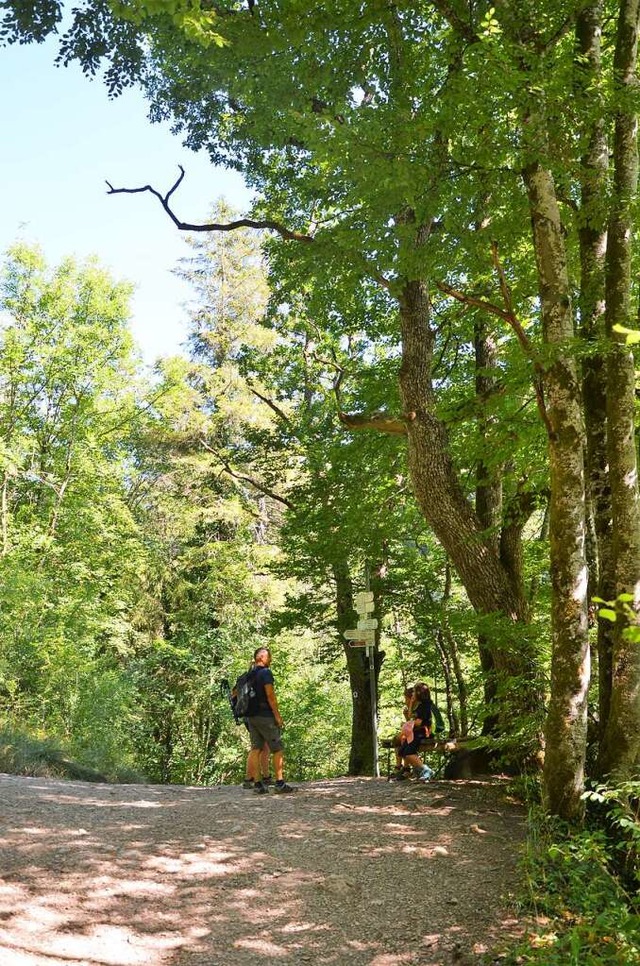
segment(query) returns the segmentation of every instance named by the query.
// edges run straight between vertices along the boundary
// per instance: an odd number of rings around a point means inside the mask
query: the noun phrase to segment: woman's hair
[[[429,688],[425,683],[421,682],[415,686],[415,691],[417,696],[419,700],[423,700],[430,699],[430,692]]]
[[[253,659],[254,663],[260,653],[265,652],[271,657],[271,653],[269,647],[261,646],[254,651]]]
[[[404,695],[405,699],[413,698],[414,694],[414,688],[412,687],[407,687],[404,691]]]

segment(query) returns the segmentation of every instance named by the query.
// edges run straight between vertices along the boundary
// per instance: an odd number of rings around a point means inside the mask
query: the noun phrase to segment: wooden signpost
[[[365,646],[369,665],[369,671],[373,740],[373,776],[379,778],[376,694],[375,671],[375,636],[378,625],[378,620],[370,616],[374,610],[374,596],[372,591],[366,590],[355,595],[354,600],[355,609],[358,614],[357,628],[345,630],[343,635],[351,647]]]
[[[360,641],[364,643],[373,644],[375,641],[375,630],[371,629],[365,629],[358,628],[354,629],[347,629],[342,633],[346,640],[353,640]]]
[[[378,620],[374,618],[370,618],[366,619],[362,619],[358,620],[357,625],[358,630],[374,630],[378,628]]]

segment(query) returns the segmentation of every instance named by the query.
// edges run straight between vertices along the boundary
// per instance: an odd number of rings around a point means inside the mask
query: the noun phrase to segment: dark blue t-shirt
[[[429,698],[422,700],[422,701],[412,709],[412,715],[414,719],[420,719],[422,724],[419,728],[415,728],[414,735],[422,737],[426,732],[426,728],[431,727],[432,721],[432,705],[431,700]]]
[[[255,697],[251,699],[249,706],[248,717],[274,717],[273,713],[266,697],[265,690],[265,685],[274,685],[274,680],[273,675],[270,669],[266,667],[258,666],[253,673],[253,684],[255,692]]]

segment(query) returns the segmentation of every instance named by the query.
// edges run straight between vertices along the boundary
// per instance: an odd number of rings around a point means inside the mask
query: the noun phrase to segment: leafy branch
[[[210,445],[205,439],[201,437],[200,442],[204,449],[216,456],[220,462],[225,472],[234,479],[239,481],[248,483],[260,492],[277,502],[281,503],[289,509],[294,509],[293,504],[286,498],[276,493],[270,489],[260,481],[246,474],[241,474],[234,470],[220,452]]]
[[[497,242],[493,241],[491,245],[492,260],[497,274],[504,305],[504,309],[488,301],[469,294],[461,292],[444,283],[436,282],[436,287],[443,293],[465,304],[482,309],[497,316],[508,324],[513,330],[526,356],[531,362],[533,366],[533,382],[538,410],[543,423],[550,437],[554,434],[545,403],[543,382],[544,372],[543,366],[539,360],[534,346],[526,332],[514,309],[511,291],[508,285],[503,267],[499,259]]]

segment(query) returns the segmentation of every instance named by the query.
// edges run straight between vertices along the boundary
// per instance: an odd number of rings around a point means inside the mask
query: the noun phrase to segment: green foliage
[[[592,806],[598,806],[596,810],[601,823],[608,829],[614,854],[613,859],[615,866],[628,881],[631,889],[640,887],[640,781],[627,781],[615,785],[599,783],[588,789],[582,796]]]
[[[524,902],[523,911],[533,915],[534,929],[526,939],[504,957],[500,962],[566,966],[629,966],[640,961],[640,918],[636,891],[627,892],[615,872],[615,863],[611,861],[617,845],[604,831],[596,829],[575,830],[544,818],[537,809],[530,814],[530,840],[525,862],[529,893]]]

